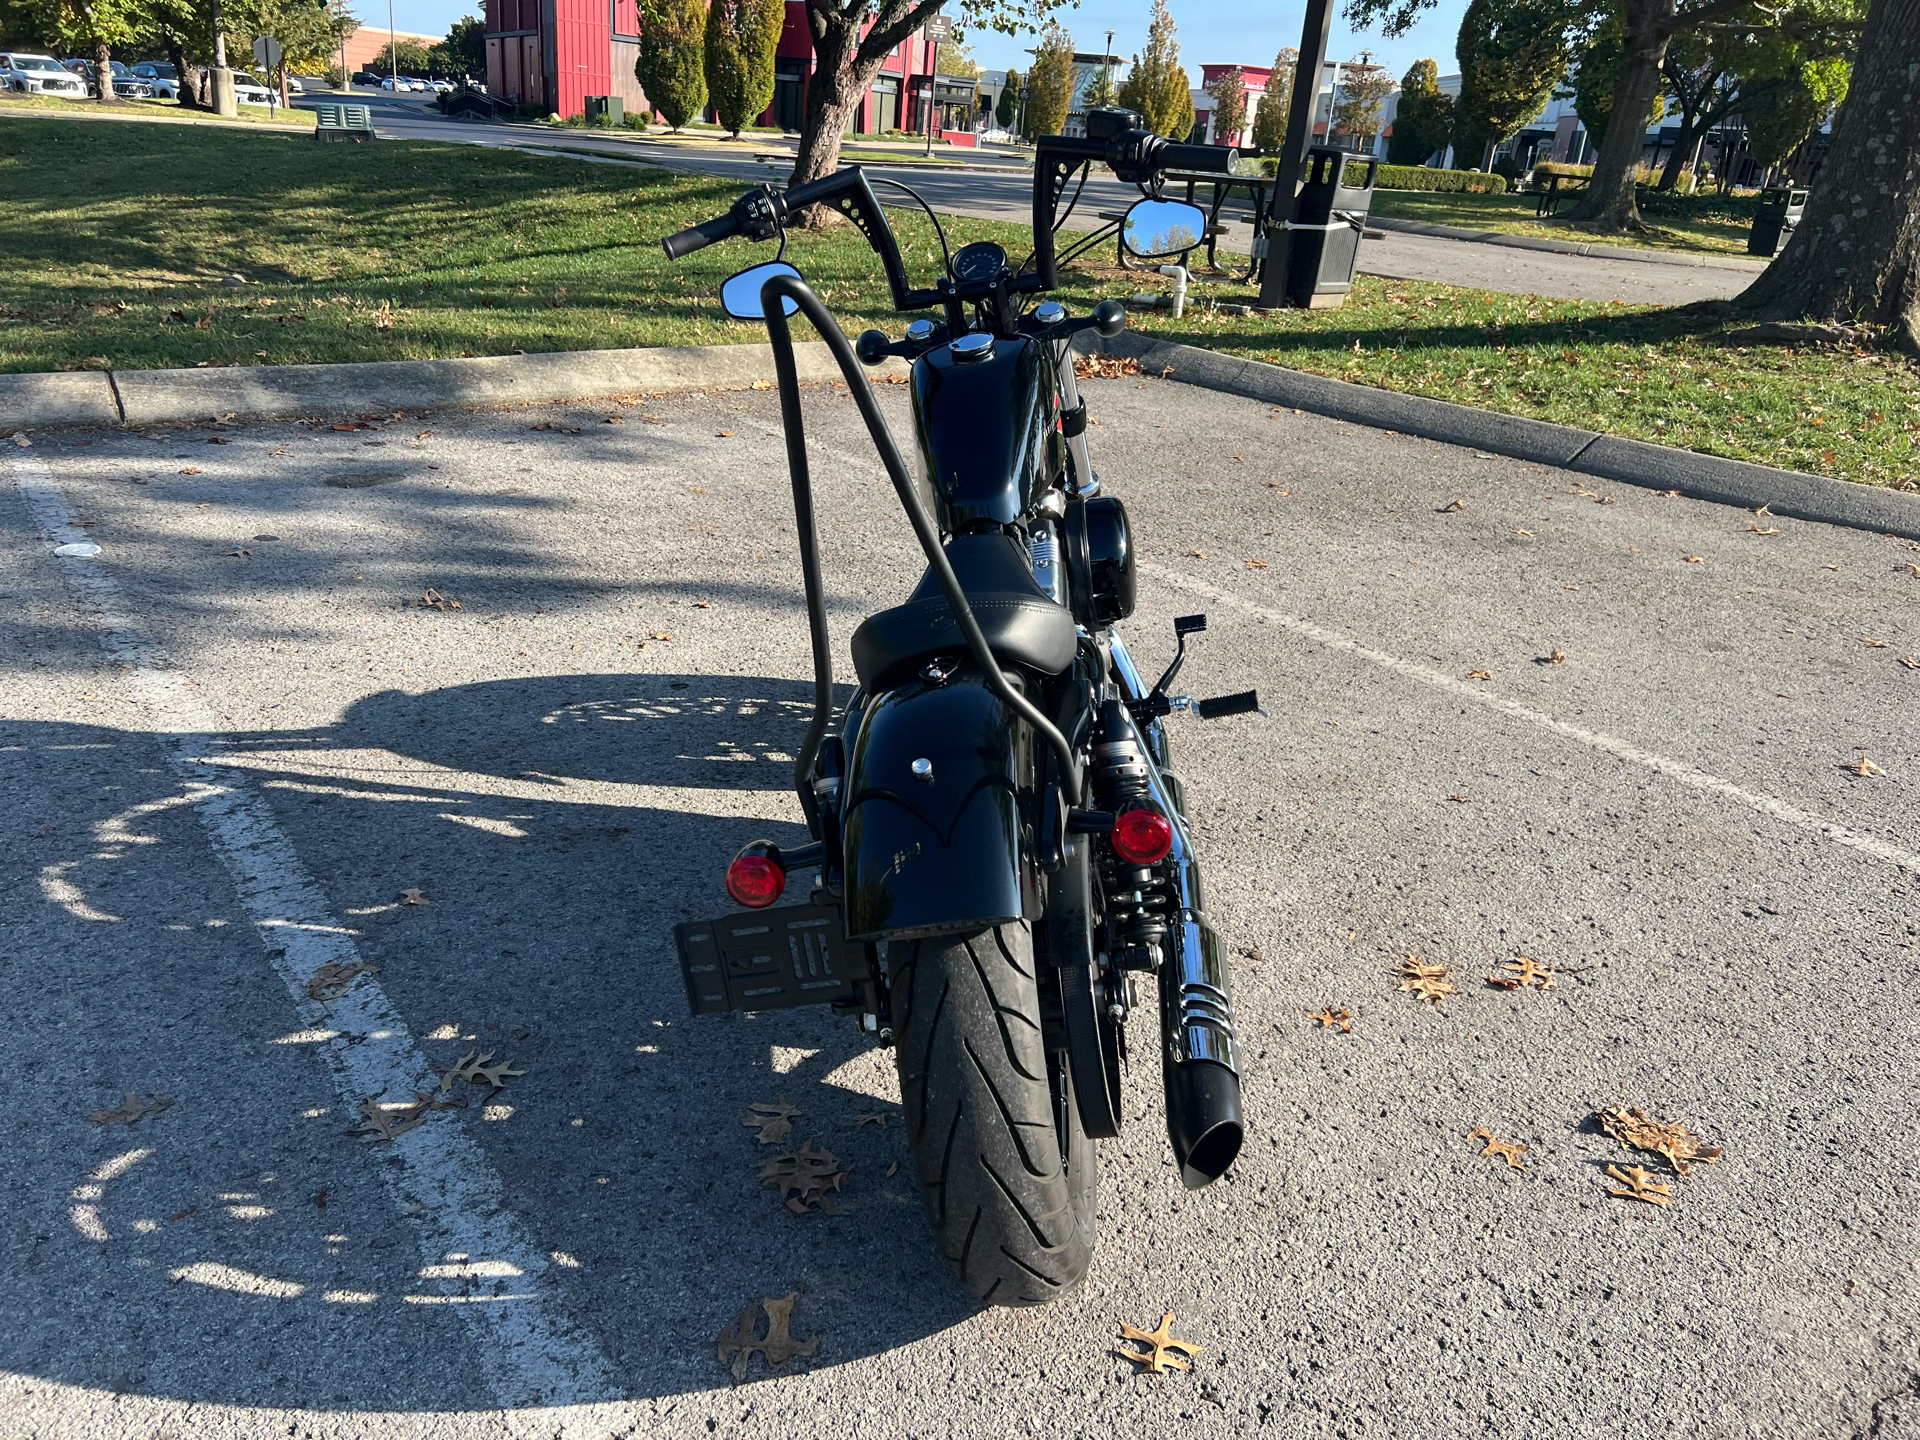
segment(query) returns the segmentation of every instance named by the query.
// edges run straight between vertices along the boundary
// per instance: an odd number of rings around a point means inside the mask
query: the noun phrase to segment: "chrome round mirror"
[[[762,287],[775,276],[784,274],[800,278],[800,271],[785,261],[770,261],[740,271],[725,281],[720,289],[723,308],[730,317],[737,319],[758,319],[764,317]],[[784,314],[791,316],[799,307],[790,296],[783,300]]]
[[[1181,254],[1198,246],[1203,238],[1206,220],[1205,213],[1197,206],[1181,201],[1144,199],[1131,206],[1123,223],[1122,241],[1127,251],[1136,258],[1151,259]]]

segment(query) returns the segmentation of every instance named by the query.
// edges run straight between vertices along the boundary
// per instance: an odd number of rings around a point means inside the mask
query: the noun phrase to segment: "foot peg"
[[[1193,711],[1202,720],[1211,720],[1244,713],[1257,713],[1264,716],[1268,713],[1258,704],[1257,691],[1250,691],[1194,702]]]

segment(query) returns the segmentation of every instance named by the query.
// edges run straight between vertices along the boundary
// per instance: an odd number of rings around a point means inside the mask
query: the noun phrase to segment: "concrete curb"
[[[1584,257],[1698,268],[1730,269],[1755,275],[1764,270],[1767,262],[1729,256],[1699,255],[1611,246],[1490,232],[1370,215],[1366,219],[1370,226],[1388,231]]]
[[[240,419],[275,419],[369,411],[420,410],[564,401],[637,393],[750,387],[775,376],[771,346],[734,344],[541,353],[460,359],[281,366],[0,375],[0,432],[57,425],[178,424],[229,416]],[[796,365],[801,380],[815,382],[842,378],[824,342],[796,344]]]
[[[401,409],[413,411],[575,401],[607,396],[750,387],[774,377],[771,346],[745,344],[549,353],[466,359],[212,369],[0,374],[0,434],[31,428],[194,423],[216,417],[278,419]],[[1752,464],[1345,382],[1129,332],[1106,343],[1084,332],[1080,349],[1134,358],[1183,382],[1360,424],[1721,503],[1751,508],[1766,505],[1777,515],[1920,539],[1920,496]],[[795,345],[798,374],[806,383],[843,379],[824,342]],[[906,373],[897,359],[870,374]]]
[[[102,371],[0,374],[0,434],[24,428],[82,425],[109,426],[120,424],[121,415],[110,376]]]
[[[1127,332],[1111,341],[1093,340],[1080,348],[1139,360],[1144,368],[1182,382],[1347,421],[1524,460],[1567,468],[1577,473],[1751,509],[1765,505],[1773,514],[1920,540],[1920,495],[1784,470],[1373,388]]]

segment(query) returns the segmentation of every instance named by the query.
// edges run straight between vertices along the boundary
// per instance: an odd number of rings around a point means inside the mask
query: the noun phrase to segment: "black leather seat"
[[[1016,540],[1002,532],[957,536],[945,551],[994,656],[1003,666],[1015,665],[1051,677],[1070,666],[1077,648],[1077,629],[1069,611],[1039,587]],[[968,646],[935,576],[929,569],[904,604],[872,615],[857,628],[851,639],[852,658],[861,683],[870,690],[895,682],[899,672],[943,653],[966,655]]]

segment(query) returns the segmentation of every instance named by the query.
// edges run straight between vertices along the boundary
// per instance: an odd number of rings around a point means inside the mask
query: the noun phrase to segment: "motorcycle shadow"
[[[502,1181],[502,1199],[539,1246],[578,1262],[553,1273],[548,1299],[607,1359],[615,1400],[697,1393],[732,1384],[712,1345],[746,1305],[799,1290],[793,1334],[823,1337],[816,1370],[886,1352],[962,1323],[980,1310],[947,1276],[922,1218],[888,1051],[870,1049],[849,1019],[814,1010],[691,1018],[670,941],[676,920],[729,910],[718,880],[726,858],[747,838],[800,839],[790,762],[811,711],[811,685],[759,677],[532,676],[363,699],[328,726],[207,736],[205,753],[274,798],[277,817],[431,1060],[446,1064],[473,1047],[495,1048],[532,1074],[513,1083],[506,1120],[467,1111],[432,1118],[461,1126],[481,1142]],[[322,1300],[325,1281],[286,1269],[305,1295],[279,1302],[181,1284],[123,1296],[132,1313],[163,1304],[171,1324],[148,1333],[142,1390],[198,1402],[379,1411],[467,1409],[474,1401],[460,1364],[439,1379],[359,1365],[349,1317]],[[185,782],[153,766],[148,735],[56,725],[22,737],[28,749],[67,753],[86,745],[135,783],[89,805],[92,826],[129,807],[177,802]],[[425,1286],[403,1226],[366,1284],[386,1344],[426,1346],[436,1310],[405,1298]],[[162,997],[131,931],[73,920],[70,913],[42,917],[88,938],[92,984],[141,993],[167,1013],[194,1009],[192,986]],[[300,1153],[259,1160],[290,1193],[311,1194],[365,1169],[368,1152],[338,1126]],[[89,1388],[125,1384],[125,1358],[70,1331],[60,1354],[14,1352],[6,1367]],[[222,1236],[218,1262],[277,1276],[310,1230],[344,1222],[292,1204],[256,1224],[257,1257]],[[808,1143],[835,1156],[847,1178],[799,1215],[761,1181],[763,1165]],[[36,859],[62,865],[69,896],[127,895],[123,863],[68,847]],[[260,956],[238,960],[259,967],[250,1030],[285,1026],[284,997]],[[154,1276],[207,1262],[179,1226],[158,1232]],[[765,1144],[743,1120],[751,1103],[794,1105],[790,1132]],[[433,903],[355,914],[355,897],[382,898],[403,875]],[[204,1033],[168,1035],[184,1074],[229,1021],[209,1021]],[[217,1370],[167,1351],[213,1329],[225,1336]],[[44,1314],[84,1303],[82,1292],[62,1283],[19,1298]],[[147,1199],[124,1187],[101,1213],[116,1233]],[[280,1360],[295,1333],[305,1368],[289,1377]],[[58,1164],[39,1180],[50,1195],[74,1184]],[[291,1332],[241,1322],[269,1308]],[[179,1114],[214,1103],[183,1089]],[[196,832],[188,811],[176,808],[183,846]],[[196,1192],[168,1205],[218,1208]],[[458,1038],[432,1039],[450,1017]]]

